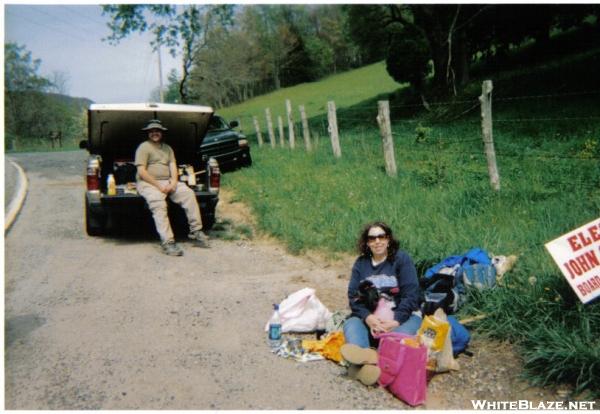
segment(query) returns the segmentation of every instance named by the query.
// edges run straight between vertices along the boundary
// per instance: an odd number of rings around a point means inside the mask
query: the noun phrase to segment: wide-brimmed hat
[[[148,123],[143,129],[142,127],[142,131],[148,131],[154,129],[158,129],[163,131],[167,131],[167,128],[166,128],[162,125],[160,120],[155,119],[151,119]]]

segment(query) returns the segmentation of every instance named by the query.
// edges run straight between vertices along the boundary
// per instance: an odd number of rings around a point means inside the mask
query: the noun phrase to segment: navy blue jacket
[[[348,289],[348,296],[352,315],[364,320],[370,313],[365,304],[358,301],[358,289],[361,282],[366,279],[370,281],[381,291],[391,292],[396,305],[393,318],[401,324],[409,318],[412,312],[418,310],[420,293],[419,285],[414,264],[411,258],[406,252],[399,250],[395,256],[393,262],[387,260],[373,267],[371,257],[360,256],[354,263]]]

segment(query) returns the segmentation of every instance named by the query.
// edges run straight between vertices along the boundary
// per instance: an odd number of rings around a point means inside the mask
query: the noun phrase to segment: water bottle
[[[271,348],[276,348],[280,346],[281,342],[281,320],[279,312],[279,304],[274,304],[274,313],[270,321],[269,325],[268,336],[269,344]]]

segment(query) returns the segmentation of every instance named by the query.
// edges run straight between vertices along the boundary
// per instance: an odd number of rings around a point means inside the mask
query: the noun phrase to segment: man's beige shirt
[[[168,144],[162,143],[157,145],[149,141],[145,141],[138,146],[135,155],[135,166],[145,166],[146,169],[151,176],[158,180],[168,180],[170,177],[170,173],[169,164],[175,160],[173,149]],[[135,179],[140,180],[139,174],[137,174]]]

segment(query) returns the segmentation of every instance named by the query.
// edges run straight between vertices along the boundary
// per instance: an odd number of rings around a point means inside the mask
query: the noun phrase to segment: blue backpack
[[[466,291],[473,288],[479,290],[483,290],[493,288],[496,283],[496,269],[492,264],[476,263],[466,263],[461,266],[460,279]]]
[[[472,248],[463,255],[451,256],[432,267],[427,269],[420,283],[423,294],[423,305],[422,309],[425,314],[431,314],[440,306],[449,315],[455,313],[466,301],[468,290],[474,288],[481,290],[493,287],[496,281],[496,271],[486,251],[480,248]]]
[[[454,357],[463,352],[471,356],[473,355],[466,350],[470,340],[470,335],[468,330],[453,316],[448,316],[448,321],[451,327],[451,339]]]

